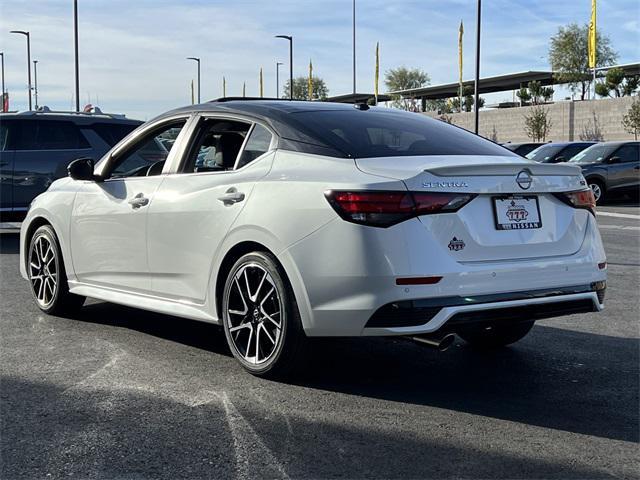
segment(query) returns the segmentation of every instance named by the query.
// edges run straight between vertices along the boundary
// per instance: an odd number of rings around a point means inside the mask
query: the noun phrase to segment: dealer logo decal
[[[457,239],[456,237],[452,237],[454,238],[449,242],[448,246],[449,250],[454,251],[460,251],[464,249],[465,248],[465,244],[463,240],[461,239]]]
[[[506,215],[509,219],[509,220],[513,221],[518,222],[526,220],[529,214],[525,207],[517,204],[512,200],[507,210]]]

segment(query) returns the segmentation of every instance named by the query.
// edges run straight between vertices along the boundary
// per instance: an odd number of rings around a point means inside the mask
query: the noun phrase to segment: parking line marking
[[[598,226],[600,230],[604,229],[623,230],[640,231],[640,226],[623,226],[615,225],[601,224],[599,225]]]
[[[625,214],[621,213],[607,212],[596,211],[597,215],[614,217],[619,218],[624,218],[640,220],[640,215]]]

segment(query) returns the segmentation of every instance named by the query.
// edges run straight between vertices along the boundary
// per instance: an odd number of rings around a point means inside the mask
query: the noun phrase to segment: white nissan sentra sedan
[[[605,290],[606,260],[596,223],[594,198],[577,165],[538,164],[459,128],[422,115],[360,105],[245,99],[222,99],[169,112],[139,127],[94,165],[92,159],[78,159],[69,165],[69,178],[58,180],[33,201],[21,231],[21,273],[28,281],[39,309],[57,315],[79,308],[87,297],[222,325],[232,353],[244,368],[256,375],[282,376],[302,364],[309,336],[404,336],[444,349],[456,335],[479,347],[497,347],[516,342],[527,334],[537,319],[602,310]]]

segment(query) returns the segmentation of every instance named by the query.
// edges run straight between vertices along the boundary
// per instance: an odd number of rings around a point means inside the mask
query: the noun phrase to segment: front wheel
[[[50,314],[67,314],[72,313],[81,307],[84,302],[85,298],[69,292],[68,284],[60,247],[54,231],[50,225],[43,225],[36,230],[30,241],[27,263],[27,269],[31,286],[31,290],[37,305],[44,312]]]
[[[588,184],[592,191],[597,205],[601,205],[604,201],[605,195],[605,189],[602,183],[596,180],[588,180]]]
[[[284,377],[299,369],[304,362],[306,337],[304,333],[294,295],[284,273],[273,256],[263,252],[254,252],[245,255],[238,260],[231,269],[226,279],[222,304],[222,311],[225,334],[232,353],[244,368],[254,375],[266,377]]]
[[[483,348],[499,348],[517,342],[526,336],[534,325],[534,321],[528,321],[511,324],[502,324],[489,327],[471,327],[467,330],[457,332],[460,337],[472,346]]]

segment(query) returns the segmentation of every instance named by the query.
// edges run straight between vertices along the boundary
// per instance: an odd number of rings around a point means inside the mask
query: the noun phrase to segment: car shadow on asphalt
[[[536,325],[530,334],[518,344],[496,351],[478,351],[459,341],[447,352],[438,352],[399,338],[357,338],[315,339],[311,344],[311,360],[301,374],[287,382],[293,385],[390,401],[437,407],[560,430],[618,440],[638,442],[640,416],[638,410],[640,340],[587,333],[540,325]],[[218,326],[105,303],[92,303],[84,307],[75,319],[130,329],[221,355],[230,356],[223,330]]]

